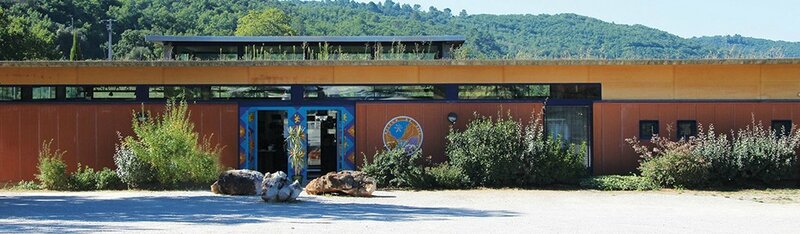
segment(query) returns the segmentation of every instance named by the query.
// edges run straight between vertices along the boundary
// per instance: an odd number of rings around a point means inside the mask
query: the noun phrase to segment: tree
[[[78,38],[77,31],[73,30],[73,42],[72,47],[70,51],[70,61],[80,60],[80,51],[78,43]]]
[[[7,9],[0,7],[0,26],[0,44],[0,60],[25,60],[48,59],[57,59],[60,57],[55,48],[54,42],[55,34],[48,29],[52,26],[52,22],[47,16],[32,10]]]
[[[272,8],[261,11],[251,11],[246,15],[238,19],[235,35],[240,36],[289,36],[297,34],[291,26],[291,19],[281,10],[275,8]]]

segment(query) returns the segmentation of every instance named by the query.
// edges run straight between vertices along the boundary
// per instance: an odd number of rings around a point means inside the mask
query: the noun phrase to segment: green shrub
[[[400,187],[423,188],[429,187],[429,180],[425,177],[423,169],[420,165],[422,157],[420,151],[408,154],[401,145],[392,149],[378,151],[373,157],[373,163],[366,162],[362,169],[363,172],[375,179],[379,187]]]
[[[14,185],[9,188],[5,188],[4,186],[4,189],[18,190],[37,190],[42,189],[41,185],[36,183],[35,181],[20,181],[15,185]]]
[[[473,184],[477,186],[497,187],[512,186],[518,185],[519,180],[522,173],[520,161],[520,157],[523,151],[521,125],[510,118],[499,117],[495,119],[476,115],[475,120],[469,123],[463,133],[451,130],[447,137],[446,153],[452,165],[462,170]]]
[[[639,168],[643,176],[652,180],[662,185],[667,186],[681,188],[695,188],[707,185],[710,175],[711,164],[704,158],[700,156],[692,154],[688,149],[683,148],[679,149],[674,149],[664,152],[661,156],[652,158],[641,163]]]
[[[135,135],[124,138],[123,148],[128,149],[132,152],[130,156],[147,164],[152,170],[155,179],[162,188],[174,188],[178,186],[204,184],[213,183],[220,171],[219,156],[221,149],[217,146],[212,147],[208,138],[200,139],[198,135],[194,130],[194,126],[189,119],[188,106],[185,101],[177,102],[169,100],[163,114],[140,122],[135,113],[132,119],[132,124]],[[138,169],[146,168],[147,166],[138,165]],[[117,165],[118,169],[127,165]],[[120,178],[126,178],[120,173]],[[148,111],[147,116],[152,116]]]
[[[529,186],[546,185],[556,183],[576,183],[587,174],[585,162],[586,146],[567,144],[559,138],[554,138],[546,135],[542,123],[541,116],[536,116],[533,121],[524,126],[516,121],[510,116],[494,119],[475,115],[476,119],[467,125],[466,129],[462,132],[457,132],[453,130],[448,134],[446,152],[452,166],[459,168],[464,172],[474,186],[502,187],[511,186]]]
[[[94,170],[88,166],[82,167],[78,163],[78,169],[69,176],[70,189],[80,191],[84,191],[95,190],[97,182],[97,177]]]
[[[107,168],[103,168],[102,170],[96,171],[96,184],[95,189],[100,190],[115,190],[125,188],[122,182],[115,171]]]
[[[38,174],[36,174],[36,178],[40,181],[43,188],[51,190],[65,190],[69,188],[69,178],[67,172],[67,166],[62,157],[65,152],[57,149],[53,151],[51,148],[52,140],[43,142],[39,152],[37,169],[38,167]]]
[[[471,183],[468,178],[465,174],[460,168],[451,166],[447,163],[443,163],[433,167],[426,167],[424,173],[429,180],[428,185],[429,184],[431,188],[452,189],[459,189],[468,188]]]
[[[753,182],[767,184],[796,178],[797,168],[797,151],[800,146],[800,129],[786,133],[764,128],[760,123],[753,122],[747,128],[731,133],[730,137],[724,134],[715,134],[713,125],[709,125],[707,130],[699,126],[697,136],[679,140],[674,142],[667,137],[660,137],[656,136],[651,140],[653,147],[648,147],[642,144],[636,139],[626,139],[643,159],[639,169],[644,177],[648,177],[664,186],[693,187],[712,185],[716,186],[743,185]]]
[[[525,127],[524,132],[523,144],[524,148],[521,161],[523,176],[521,176],[522,181],[521,185],[546,185],[555,183],[574,184],[587,175],[585,160],[587,154],[585,142],[580,145],[567,144],[559,137],[554,138],[545,134],[544,127],[539,117]]]
[[[151,186],[156,183],[153,169],[152,168],[149,163],[134,155],[132,151],[125,146],[125,144],[121,144],[116,146],[114,157],[114,161],[116,166],[116,173],[118,178],[125,184],[132,188],[146,188]]]
[[[627,176],[613,175],[606,176],[602,176],[587,178],[581,181],[579,185],[583,188],[612,191],[613,190],[633,190],[637,191],[648,190],[655,190],[660,188],[657,183],[646,177],[634,175]]]
[[[794,179],[798,170],[797,165],[797,151],[800,146],[800,129],[788,134],[782,134],[781,130],[772,130],[764,128],[761,123],[756,124],[754,121],[750,126],[735,133],[732,140],[733,144],[731,152],[732,158],[731,163],[737,165],[739,173],[737,177],[741,182],[748,182],[753,181],[767,183],[772,183],[789,179]]]

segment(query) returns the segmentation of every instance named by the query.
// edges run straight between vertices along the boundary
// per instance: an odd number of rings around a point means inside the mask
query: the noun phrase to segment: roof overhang
[[[420,43],[432,43],[436,42],[443,43],[463,44],[466,40],[466,36],[458,35],[418,36],[176,36],[154,35],[147,35],[144,39],[149,42],[162,43],[326,43]]]

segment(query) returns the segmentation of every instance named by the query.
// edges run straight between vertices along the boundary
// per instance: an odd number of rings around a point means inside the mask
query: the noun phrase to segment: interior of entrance
[[[337,120],[338,112],[334,110],[317,110],[307,112],[308,131],[307,133],[308,145],[308,165],[307,176],[309,180],[316,178],[329,172],[333,172],[337,171],[337,147],[338,143]]]
[[[282,171],[286,172],[288,167],[288,156],[286,150],[284,131],[285,127],[288,123],[287,115],[285,111],[258,111],[258,145],[258,151],[257,170],[263,173]]]
[[[591,165],[591,130],[590,128],[591,114],[590,106],[584,106],[547,106],[545,113],[545,128],[548,134],[555,138],[561,138],[565,143],[579,145],[585,144],[587,148],[584,162],[587,167]]]

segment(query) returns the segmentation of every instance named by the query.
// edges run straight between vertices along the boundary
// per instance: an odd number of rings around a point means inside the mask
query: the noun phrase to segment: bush
[[[577,146],[566,143],[559,138],[553,138],[545,134],[544,127],[540,116],[536,116],[533,121],[523,127],[509,115],[505,118],[499,117],[495,119],[475,115],[477,119],[468,124],[467,128],[462,132],[451,131],[447,137],[447,143],[446,152],[450,160],[451,165],[458,168],[465,173],[474,186],[498,187],[544,185],[556,183],[575,183],[587,173],[585,164],[586,146],[582,145]]]
[[[366,162],[362,169],[363,172],[375,179],[379,187],[400,187],[423,188],[429,187],[428,181],[425,177],[424,172],[420,165],[421,156],[421,152],[417,151],[409,154],[404,149],[404,147],[399,146],[392,149],[378,151],[373,157],[373,163]]]
[[[647,177],[632,175],[628,176],[612,175],[602,176],[587,178],[580,182],[580,186],[584,188],[590,189],[605,190],[609,191],[614,190],[633,190],[637,191],[648,190],[655,190],[660,188],[658,184]]]
[[[509,117],[505,119],[499,117],[495,120],[490,117],[486,117],[475,115],[476,119],[467,125],[466,129],[462,132],[457,132],[452,129],[446,138],[448,143],[446,147],[446,153],[452,165],[462,170],[473,184],[471,185],[494,187],[514,186],[518,184],[522,171],[520,167],[520,157],[523,151],[521,125],[514,121]]]
[[[129,149],[132,153],[120,152],[120,158],[129,159],[116,166],[131,174],[119,173],[120,178],[126,181],[133,181],[129,185],[136,187],[148,182],[148,178],[142,174],[147,172],[147,166],[161,188],[174,188],[178,186],[204,184],[212,183],[217,177],[221,169],[219,162],[219,154],[221,150],[218,146],[212,147],[208,138],[200,139],[194,130],[194,126],[189,119],[187,102],[170,100],[167,104],[163,114],[140,122],[135,113],[132,119],[132,124],[135,135],[124,138],[122,149]],[[124,168],[129,166],[135,166],[132,168]],[[147,116],[152,116],[148,111]]]
[[[94,170],[88,166],[82,167],[78,163],[78,169],[74,173],[70,174],[69,178],[70,189],[80,191],[87,191],[96,189],[97,181],[97,177]]]
[[[115,171],[107,168],[103,168],[102,170],[96,172],[96,184],[95,189],[100,190],[115,190],[125,188],[122,182]]]
[[[4,189],[19,190],[37,190],[42,189],[41,185],[38,184],[34,181],[19,181],[17,184],[12,186],[13,187],[8,188],[4,186]]]
[[[150,164],[140,158],[135,156],[132,151],[125,146],[125,144],[116,145],[114,160],[116,167],[116,174],[120,181],[132,188],[145,188],[155,183],[154,172]]]
[[[723,134],[716,135],[712,124],[705,130],[700,126],[696,137],[674,141],[666,137],[652,137],[652,148],[643,145],[636,139],[626,139],[643,159],[639,169],[644,177],[648,177],[664,186],[687,187],[694,187],[710,185],[719,186],[748,184],[752,182],[763,183],[773,183],[785,180],[795,179],[797,171],[797,151],[800,146],[800,129],[786,133],[764,128],[760,123],[753,122],[748,127],[735,132],[731,132],[730,136]]]
[[[545,135],[544,127],[541,123],[541,118],[537,118],[525,127],[523,142],[524,149],[521,160],[522,170],[524,174],[521,178],[525,180],[520,184],[527,185],[546,185],[556,183],[574,184],[587,175],[585,160],[587,153],[587,148],[586,144],[576,145],[568,144],[559,137],[555,138]]]
[[[686,149],[673,149],[666,152],[662,155],[643,162],[639,167],[643,176],[652,180],[662,185],[680,188],[694,188],[701,187],[707,184],[710,174],[711,164],[703,157],[694,154]]]
[[[429,180],[428,184],[429,184],[431,188],[454,189],[459,189],[468,188],[471,183],[468,178],[465,174],[460,168],[451,166],[447,163],[443,163],[433,167],[426,167],[424,173]]]
[[[38,167],[38,173],[35,177],[41,182],[42,188],[53,190],[65,190],[69,188],[69,178],[67,174],[67,166],[62,157],[65,152],[57,149],[53,151],[51,148],[52,140],[43,143],[39,151],[37,169]]]
[[[753,122],[750,126],[735,133],[732,140],[733,144],[731,151],[732,161],[729,163],[734,165],[738,170],[739,174],[735,177],[742,182],[748,182],[753,181],[767,183],[772,183],[789,179],[794,179],[798,170],[797,165],[797,151],[800,146],[800,129],[788,134],[782,134],[781,130],[771,130],[764,128],[761,124],[757,124]]]

